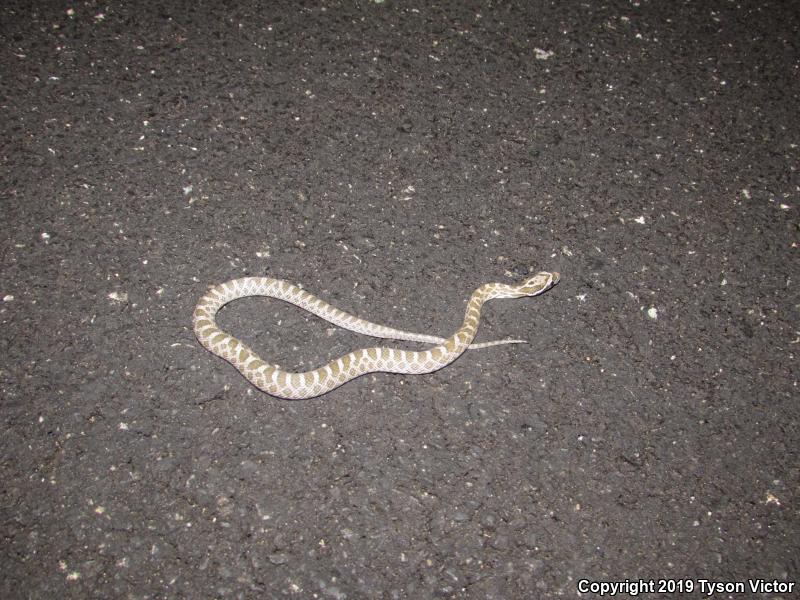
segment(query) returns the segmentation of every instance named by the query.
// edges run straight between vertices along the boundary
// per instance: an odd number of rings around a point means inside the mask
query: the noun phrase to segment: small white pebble
[[[3,296],[3,301],[6,302],[10,302],[14,300],[16,298],[12,295],[10,294]]]
[[[658,317],[658,312],[656,308],[654,307],[650,307],[647,311],[647,316],[655,321]]]

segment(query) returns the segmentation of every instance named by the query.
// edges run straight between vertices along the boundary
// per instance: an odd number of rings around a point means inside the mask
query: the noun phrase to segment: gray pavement
[[[790,2],[291,2],[4,2],[0,10],[0,248],[0,483],[0,598],[20,598],[540,598],[797,597],[800,527],[798,523],[799,167],[799,19]],[[446,335],[458,328],[466,299],[482,282],[517,281],[538,270],[560,271],[560,285],[539,298],[492,302],[484,313],[478,340],[522,336],[531,344],[471,351],[443,370],[426,376],[368,375],[316,400],[289,402],[266,396],[196,342],[190,314],[206,286],[244,275],[265,275],[295,282],[344,310],[402,329]],[[272,362],[303,371],[374,341],[340,330],[280,301],[246,298],[222,310],[218,321]]]

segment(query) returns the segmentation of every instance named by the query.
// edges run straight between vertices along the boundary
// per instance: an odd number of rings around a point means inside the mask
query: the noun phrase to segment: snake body
[[[502,344],[518,343],[522,340],[505,340],[472,344],[478,328],[481,308],[486,301],[496,298],[515,298],[541,294],[557,283],[560,276],[554,272],[541,272],[517,285],[490,283],[480,287],[470,296],[462,326],[449,338],[413,333],[382,326],[353,316],[328,304],[297,286],[281,280],[263,277],[248,277],[236,279],[211,287],[197,304],[193,316],[193,326],[196,337],[207,350],[229,362],[257,388],[271,395],[287,399],[304,399],[322,395],[357,377],[370,372],[385,372],[409,374],[420,374],[433,372],[451,363],[468,349],[481,348]],[[284,300],[343,328],[374,337],[432,343],[437,345],[425,351],[410,351],[385,347],[373,347],[354,351],[312,371],[293,373],[266,362],[241,341],[220,329],[215,322],[215,315],[222,306],[234,300],[251,296],[265,296]]]

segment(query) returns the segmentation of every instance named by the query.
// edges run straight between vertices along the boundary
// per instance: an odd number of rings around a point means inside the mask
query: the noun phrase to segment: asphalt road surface
[[[531,598],[795,598],[800,575],[798,388],[800,243],[800,19],[790,1],[654,2],[335,1],[283,2],[11,2],[0,5],[0,328],[0,598],[318,598],[322,599]],[[209,285],[250,274],[294,281],[345,311],[409,331],[449,335],[459,326],[469,293],[486,281],[515,282],[541,269],[561,272],[561,283],[542,296],[487,304],[478,340],[523,337],[531,343],[472,351],[430,376],[369,374],[317,399],[293,402],[267,396],[197,343],[191,328],[192,308]],[[224,308],[218,322],[271,362],[302,372],[375,341],[341,330],[277,299],[247,298]]]

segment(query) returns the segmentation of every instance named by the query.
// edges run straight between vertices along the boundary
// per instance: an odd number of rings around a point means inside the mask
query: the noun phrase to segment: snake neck
[[[482,286],[473,293],[468,302],[464,319],[460,328],[454,335],[447,339],[444,345],[447,352],[459,354],[464,352],[472,342],[477,334],[481,311],[483,304],[491,298],[489,291],[487,286]]]

